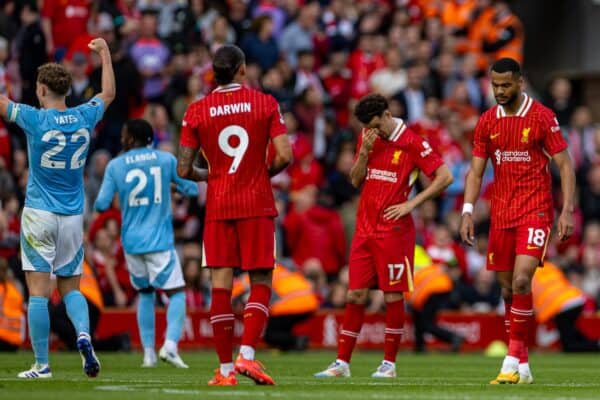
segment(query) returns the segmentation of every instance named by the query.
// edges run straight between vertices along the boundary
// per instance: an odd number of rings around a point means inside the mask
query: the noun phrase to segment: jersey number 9
[[[228,172],[230,174],[234,174],[237,170],[248,148],[249,142],[249,137],[247,131],[242,127],[238,125],[230,125],[222,130],[219,134],[218,141],[219,147],[224,154],[234,158]],[[236,147],[232,147],[229,142],[230,137],[236,137],[240,140]]]

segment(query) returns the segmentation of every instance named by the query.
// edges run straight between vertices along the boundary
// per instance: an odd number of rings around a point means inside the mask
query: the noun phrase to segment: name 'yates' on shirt
[[[251,102],[243,102],[239,103],[232,104],[213,106],[209,108],[210,117],[221,116],[242,113],[251,113]]]

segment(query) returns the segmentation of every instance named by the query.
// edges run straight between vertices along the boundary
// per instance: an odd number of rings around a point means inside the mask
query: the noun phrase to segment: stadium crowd
[[[499,287],[492,272],[485,270],[489,209],[485,189],[492,175],[487,173],[482,200],[476,205],[477,245],[471,249],[460,244],[458,232],[464,180],[470,162],[472,134],[479,115],[494,103],[486,71],[489,62],[506,55],[523,62],[524,28],[505,2],[486,0],[440,1],[406,0],[357,1],[353,0],[136,0],[39,0],[0,0],[0,91],[17,101],[37,106],[35,87],[37,67],[51,59],[65,64],[74,75],[68,106],[74,106],[89,100],[100,87],[100,64],[86,46],[91,37],[104,37],[112,50],[118,95],[93,136],[86,172],[86,259],[94,271],[106,306],[132,307],[136,294],[130,283],[119,238],[121,219],[116,208],[97,215],[92,209],[108,161],[121,150],[120,135],[124,122],[131,117],[145,117],[154,129],[156,147],[175,153],[179,142],[179,126],[188,105],[213,90],[211,55],[221,44],[236,43],[243,49],[247,57],[248,85],[272,94],[278,101],[293,142],[294,164],[272,181],[279,214],[277,221],[277,254],[280,261],[299,270],[312,281],[323,308],[343,308],[347,283],[347,258],[353,231],[359,193],[348,180],[360,128],[351,111],[358,98],[374,91],[388,96],[393,114],[403,118],[441,154],[456,178],[440,199],[428,202],[414,213],[419,242],[434,262],[444,265],[454,285],[446,307],[477,311],[502,310]],[[595,311],[600,303],[600,128],[594,124],[590,109],[575,96],[568,78],[555,77],[545,90],[525,89],[555,112],[569,145],[578,173],[578,199],[576,233],[568,242],[550,241],[548,255],[587,297],[585,311]],[[24,282],[19,260],[20,212],[23,206],[28,170],[25,138],[16,126],[0,122],[0,257],[7,260],[15,282]],[[186,280],[188,310],[205,310],[210,302],[207,271],[201,268],[204,194],[194,200],[173,193],[175,234]],[[383,297],[374,293],[369,310],[378,312],[383,306]],[[560,187],[554,184],[556,208],[560,209]]]

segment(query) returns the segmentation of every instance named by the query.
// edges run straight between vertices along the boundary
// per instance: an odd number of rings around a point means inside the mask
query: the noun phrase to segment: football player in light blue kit
[[[121,139],[124,153],[109,162],[105,171],[104,178],[95,206],[96,210],[103,211],[110,207],[115,193],[118,194],[123,219],[121,236],[128,268],[132,284],[139,293],[137,316],[140,336],[144,350],[143,368],[156,366],[155,341],[155,289],[163,289],[169,297],[169,303],[167,309],[167,327],[165,341],[159,352],[159,358],[179,368],[188,368],[178,354],[177,345],[182,335],[185,320],[186,304],[182,269],[174,245],[171,203],[171,183],[175,184],[178,191],[187,196],[198,196],[198,183],[179,178],[176,171],[176,159],[172,154],[149,147],[153,141],[153,129],[144,119],[128,120],[123,128]]]
[[[21,220],[21,256],[30,295],[28,305],[28,321],[29,333],[35,356],[35,362],[30,369],[17,374],[21,378],[48,378],[52,376],[48,356],[49,319],[48,306],[51,284],[51,272],[57,276],[57,286],[66,306],[67,313],[78,334],[77,345],[82,357],[84,373],[93,378],[99,373],[100,365],[92,346],[89,328],[89,315],[86,301],[79,290],[79,285],[84,253],[83,244],[83,223],[84,191],[83,172],[89,146],[90,134],[115,96],[115,82],[109,49],[104,39],[94,39],[88,44],[89,48],[100,56],[102,63],[102,91],[86,103],[74,108],[66,108],[65,97],[71,85],[71,75],[63,66],[56,64],[45,64],[38,69],[36,94],[42,109],[12,102],[0,95],[0,115],[21,127],[26,134],[30,169],[27,184],[25,204]]]

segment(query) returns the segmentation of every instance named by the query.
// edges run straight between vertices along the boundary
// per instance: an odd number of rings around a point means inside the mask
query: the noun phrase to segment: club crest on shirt
[[[529,141],[529,134],[531,129],[529,126],[528,128],[524,128],[522,132],[522,136],[521,141],[523,143],[528,143]]]
[[[396,165],[399,164],[399,160],[402,153],[402,151],[400,150],[398,150],[394,152],[393,157],[391,163]]]

